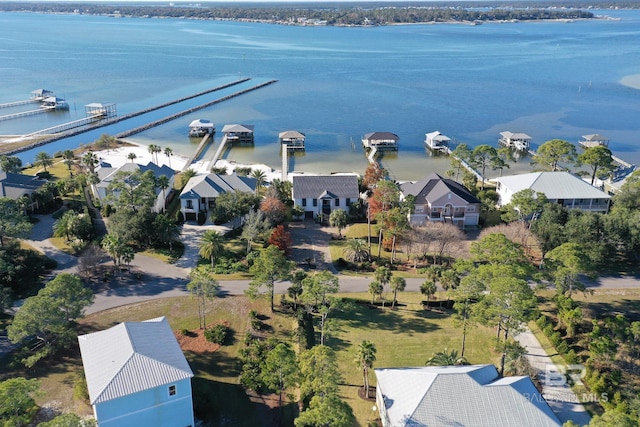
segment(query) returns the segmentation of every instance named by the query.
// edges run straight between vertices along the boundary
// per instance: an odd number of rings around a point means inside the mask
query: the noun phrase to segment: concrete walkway
[[[562,423],[570,420],[578,425],[583,426],[589,424],[591,417],[568,384],[564,375],[565,369],[556,365],[542,347],[535,335],[528,329],[514,338],[527,350],[527,358],[531,366],[536,369],[543,388],[542,393],[551,408]]]

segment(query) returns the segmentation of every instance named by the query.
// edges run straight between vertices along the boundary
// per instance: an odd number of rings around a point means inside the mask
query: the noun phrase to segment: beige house
[[[450,222],[461,227],[476,227],[479,222],[481,202],[464,186],[453,180],[444,178],[435,172],[419,181],[401,184],[400,188],[403,198],[410,196],[415,196],[414,212],[409,214],[409,220],[414,225],[423,225],[428,221],[435,221]]]

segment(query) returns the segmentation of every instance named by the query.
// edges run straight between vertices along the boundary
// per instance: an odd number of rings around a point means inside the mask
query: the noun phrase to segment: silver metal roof
[[[91,404],[97,404],[167,384],[190,378],[194,376],[165,317],[161,317],[141,322],[124,322],[106,330],[79,336],[78,338]]]

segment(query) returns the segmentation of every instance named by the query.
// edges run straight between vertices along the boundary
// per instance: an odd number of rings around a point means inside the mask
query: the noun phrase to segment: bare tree
[[[425,225],[426,233],[430,236],[433,261],[435,264],[444,259],[445,255],[448,258],[458,254],[460,250],[460,244],[464,239],[464,235],[460,228],[450,223],[438,222],[429,222]]]

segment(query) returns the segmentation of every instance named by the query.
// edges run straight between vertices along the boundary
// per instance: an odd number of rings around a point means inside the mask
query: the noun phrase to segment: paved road
[[[580,426],[584,426],[590,423],[591,417],[567,383],[565,377],[562,375],[563,369],[554,364],[550,356],[546,353],[533,333],[528,329],[514,338],[527,350],[527,358],[531,366],[538,371],[538,376],[541,381],[543,390],[542,393],[551,408],[563,424],[570,420]]]

